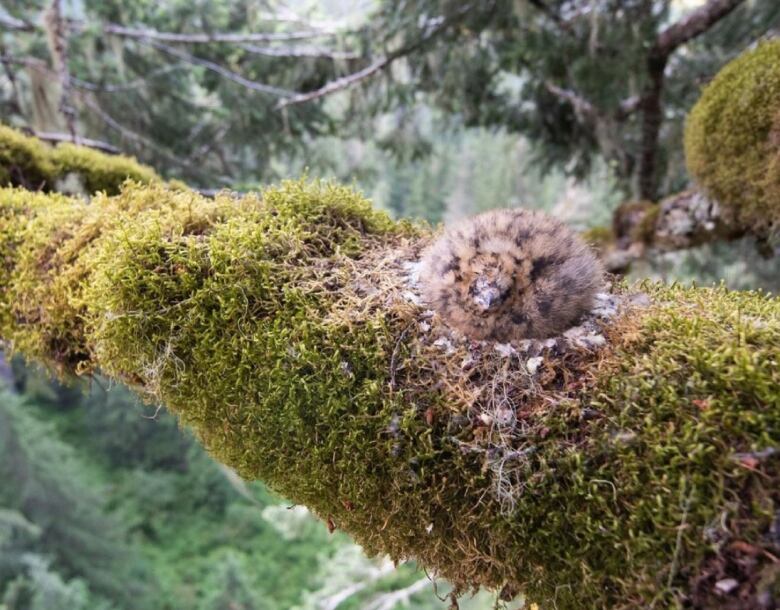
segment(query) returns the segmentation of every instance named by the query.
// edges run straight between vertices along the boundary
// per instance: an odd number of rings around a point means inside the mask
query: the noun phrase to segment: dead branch
[[[680,46],[703,33],[742,4],[746,0],[710,0],[706,4],[692,11],[678,21],[668,27],[659,34],[655,44],[658,53],[667,56]]]
[[[11,30],[24,31],[34,31],[37,29],[35,25],[25,20],[19,19],[7,14],[0,14],[0,27]]]
[[[357,72],[330,81],[318,89],[305,93],[300,93],[278,103],[277,108],[282,109],[290,106],[312,101],[350,87],[373,76],[389,67],[393,62],[418,50],[448,29],[479,4],[475,3],[468,3],[451,15],[437,19],[432,19],[426,24],[422,26],[423,33],[417,40],[383,56]],[[481,9],[486,10],[495,3],[491,2]],[[431,28],[430,23],[437,24]]]
[[[153,40],[143,40],[142,43],[150,46],[163,52],[193,65],[201,66],[248,89],[281,97],[290,97],[295,96],[293,92],[288,90],[251,80],[216,63],[193,55],[182,50]]]
[[[240,44],[241,48],[252,54],[271,57],[307,58],[319,58],[335,60],[345,60],[358,59],[362,56],[359,53],[350,51],[335,51],[322,47],[305,46],[299,47],[262,47],[251,44]]]
[[[82,97],[83,103],[89,108],[107,125],[119,133],[122,137],[135,143],[138,147],[150,149],[170,162],[191,172],[197,174],[201,173],[199,169],[183,160],[172,152],[158,145],[149,139],[139,134],[120,123],[104,110],[96,101],[86,95]],[[218,181],[226,185],[230,183],[230,179],[223,177],[219,177]]]
[[[239,33],[180,33],[159,31],[151,28],[133,28],[113,23],[108,23],[102,26],[105,33],[128,38],[152,40],[163,42],[189,44],[218,43],[240,43],[286,41],[330,37],[343,32],[337,30],[319,29],[313,29],[305,31],[289,32]]]
[[[601,113],[597,110],[593,104],[577,93],[571,90],[560,87],[548,81],[545,81],[545,88],[551,93],[571,104],[581,120],[585,119],[589,121],[595,121],[601,118]]]
[[[33,135],[42,140],[55,143],[66,142],[95,149],[110,154],[120,154],[121,150],[113,145],[103,141],[77,136],[73,137],[69,134],[62,133],[44,132],[34,131]]]

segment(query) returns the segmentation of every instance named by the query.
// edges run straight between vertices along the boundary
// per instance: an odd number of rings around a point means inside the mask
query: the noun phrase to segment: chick
[[[584,242],[563,223],[542,213],[520,209],[491,211],[463,221],[448,229],[423,252],[420,269],[420,284],[423,299],[451,326],[470,338],[502,341],[555,336],[571,326],[593,307],[595,294],[604,286],[604,271],[599,261]]]

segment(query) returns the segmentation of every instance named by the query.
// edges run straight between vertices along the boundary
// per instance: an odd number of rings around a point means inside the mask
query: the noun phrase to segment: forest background
[[[631,0],[468,2],[336,0],[323,2],[165,1],[26,0],[0,4],[0,117],[3,123],[53,141],[75,137],[102,150],[134,155],[166,178],[178,179],[207,193],[227,187],[244,192],[303,172],[353,183],[390,214],[438,223],[495,207],[532,207],[554,214],[581,231],[609,226],[621,202],[669,196],[687,186],[682,149],[683,119],[704,86],[724,63],[780,29],[780,5],[772,0],[739,1],[700,32],[679,44],[665,57],[651,168],[647,169],[647,129],[654,79],[651,52],[658,35],[713,2]],[[301,507],[291,507],[257,483],[247,483],[211,459],[169,413],[140,404],[127,390],[100,381],[63,387],[42,372],[15,359],[0,365],[0,607],[4,610],[72,608],[247,610],[285,608],[338,610],[445,607],[446,582],[436,587],[411,564],[396,567],[380,559],[369,559],[342,534],[332,534]],[[634,264],[628,277],[707,284],[722,281],[734,289],[780,289],[776,261],[762,257],[750,237],[677,252],[650,254]],[[462,608],[489,608],[494,598],[486,593],[460,603]]]

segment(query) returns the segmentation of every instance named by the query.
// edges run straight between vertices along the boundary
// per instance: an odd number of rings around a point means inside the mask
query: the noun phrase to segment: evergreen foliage
[[[72,448],[57,440],[53,426],[42,423],[33,413],[34,408],[4,392],[0,396],[0,474],[0,506],[4,506],[2,528],[7,533],[0,538],[2,565],[0,569],[0,592],[5,591],[4,603],[14,610],[41,610],[58,607],[107,607],[110,600],[127,608],[142,608],[152,588],[150,576],[122,540],[123,526],[118,519],[106,516],[102,511],[105,490],[85,477],[85,465],[77,459]]]

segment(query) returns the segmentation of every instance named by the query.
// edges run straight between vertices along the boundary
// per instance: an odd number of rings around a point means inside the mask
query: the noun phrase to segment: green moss
[[[34,357],[57,361],[52,336],[63,338],[71,355],[62,364],[82,370],[100,369],[174,410],[215,456],[247,478],[263,480],[292,501],[306,505],[353,536],[371,553],[387,553],[396,559],[413,557],[463,588],[482,585],[526,591],[530,600],[556,608],[719,607],[710,597],[716,577],[734,576],[754,595],[760,577],[777,587],[766,552],[773,553],[767,531],[780,505],[780,459],[738,456],[780,446],[780,301],[758,293],[646,285],[653,305],[610,329],[610,349],[565,360],[566,374],[540,383],[537,396],[525,396],[517,406],[522,422],[518,448],[493,444],[483,451],[463,450],[479,432],[464,416],[473,402],[447,391],[464,372],[450,370],[411,347],[409,329],[419,310],[371,298],[363,277],[373,268],[400,274],[392,252],[416,230],[387,220],[351,189],[320,182],[294,181],[236,200],[226,194],[212,200],[159,185],[130,187],[117,197],[97,197],[90,206],[62,198],[0,237],[0,249],[11,257],[9,289],[2,294],[5,309],[40,299],[42,319],[15,315],[3,325],[0,334]],[[490,459],[511,448],[520,490],[511,511],[496,497]],[[758,549],[746,574],[734,553],[734,541]],[[1,209],[17,215],[19,191],[9,191]]]
[[[686,162],[690,173],[714,199],[720,202],[728,218],[742,227],[760,234],[770,234],[777,231],[780,223],[780,133],[777,129],[780,112],[780,39],[761,43],[756,49],[745,53],[725,66],[707,87],[688,117],[685,135]]]
[[[612,229],[619,245],[624,249],[635,242],[650,243],[654,236],[654,230],[659,211],[659,206],[651,201],[641,200],[624,202],[616,209],[613,215],[613,225]]]
[[[74,174],[87,193],[104,192],[117,195],[126,179],[142,183],[149,183],[160,179],[153,170],[126,156],[105,154],[86,147],[63,143],[53,147],[6,126],[0,124],[0,185],[21,186],[30,190],[52,191],[58,189],[58,182]]]
[[[0,124],[0,184],[7,185],[18,185],[33,190],[37,190],[51,183],[55,174],[55,169],[50,157],[50,151],[47,145],[35,138],[26,136],[20,132]]]
[[[108,194],[114,194],[118,193],[123,183],[127,180],[143,183],[149,183],[159,179],[156,174],[151,168],[141,165],[133,158],[122,155],[107,155],[86,147],[74,145],[69,143],[63,143],[56,146],[50,153],[57,176],[64,177],[71,173],[75,173],[83,179],[84,187],[88,193],[94,193],[102,191]]]
[[[604,251],[609,247],[613,245],[615,241],[615,236],[611,227],[603,226],[589,228],[581,233],[581,235],[584,240],[600,252]]]

